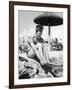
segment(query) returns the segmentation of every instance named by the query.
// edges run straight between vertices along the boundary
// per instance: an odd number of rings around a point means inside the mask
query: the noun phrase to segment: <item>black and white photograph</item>
[[[9,65],[10,69],[9,74],[9,82],[10,88],[29,87],[35,87],[48,86],[65,85],[69,85],[70,83],[70,19],[69,15],[70,11],[70,6],[68,5],[50,4],[35,3],[21,2],[10,2],[10,14],[9,12],[10,20],[10,42],[10,58]]]
[[[62,77],[63,75],[63,32],[64,34],[63,25],[63,13],[61,12],[45,12],[39,11],[33,12],[35,11],[29,11],[19,10],[18,13],[18,42],[19,40],[18,45],[18,59],[19,57],[18,66],[18,77],[19,79],[42,78],[49,78]]]

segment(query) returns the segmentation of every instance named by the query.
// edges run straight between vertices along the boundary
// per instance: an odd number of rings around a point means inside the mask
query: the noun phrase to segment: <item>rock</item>
[[[50,57],[48,59],[49,63],[43,66],[39,64],[41,63],[38,63],[36,60],[32,59],[27,60],[23,57],[26,55],[22,54],[18,55],[20,56],[19,61],[19,66],[18,64],[19,70],[18,69],[19,73],[19,78],[22,79],[36,78],[45,78],[58,77],[62,77],[63,75],[63,57],[62,56],[58,56],[62,53],[59,52],[58,54],[59,54],[57,57],[54,57],[52,53],[52,57],[50,54]],[[57,52],[52,52],[55,53]]]
[[[31,60],[27,62],[26,61],[25,59],[24,61],[22,60],[23,61],[19,60],[19,79],[25,79],[26,77],[26,79],[29,78],[36,78],[34,77],[40,73],[44,73],[44,72],[39,63],[36,61],[32,59],[33,60]],[[27,77],[26,76],[27,74]]]

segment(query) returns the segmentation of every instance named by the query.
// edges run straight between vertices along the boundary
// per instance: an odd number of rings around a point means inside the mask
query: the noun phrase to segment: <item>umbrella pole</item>
[[[48,51],[50,51],[50,26],[48,26]]]

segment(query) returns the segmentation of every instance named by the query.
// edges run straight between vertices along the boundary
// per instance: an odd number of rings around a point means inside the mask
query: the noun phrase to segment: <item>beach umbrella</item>
[[[37,25],[38,24],[45,26],[48,26],[48,33],[49,39],[48,41],[49,45],[48,43],[49,47],[50,50],[50,28],[51,26],[55,26],[63,24],[63,22],[62,13],[58,12],[46,12],[42,14],[36,17],[35,17],[34,21]]]

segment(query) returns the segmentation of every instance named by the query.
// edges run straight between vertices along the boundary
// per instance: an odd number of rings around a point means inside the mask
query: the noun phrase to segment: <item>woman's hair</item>
[[[37,25],[36,28],[36,34],[38,31],[42,32],[43,30],[43,26],[41,25]]]

